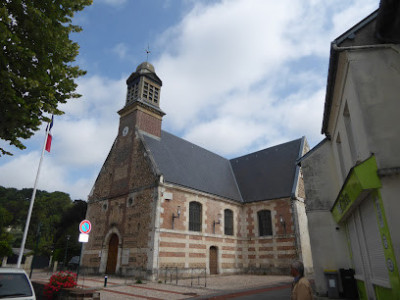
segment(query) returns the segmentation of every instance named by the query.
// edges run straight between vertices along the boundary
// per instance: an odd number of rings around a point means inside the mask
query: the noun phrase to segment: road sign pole
[[[89,234],[91,230],[91,224],[89,220],[83,220],[79,225],[79,230],[81,233],[79,237],[79,242],[81,242],[81,247],[79,259],[79,262],[77,270],[77,275],[76,280],[78,285],[78,280],[79,276],[80,266],[82,262],[83,247],[83,243],[88,242]]]
[[[81,249],[80,253],[79,262],[77,269],[77,278],[76,276],[77,286],[78,284],[78,280],[80,268],[81,263],[82,259],[83,245],[85,243],[81,242]]]

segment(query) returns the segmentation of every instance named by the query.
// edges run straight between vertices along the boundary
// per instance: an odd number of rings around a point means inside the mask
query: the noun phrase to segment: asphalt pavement
[[[227,299],[243,299],[247,300],[256,299],[290,299],[290,285],[293,279],[288,276],[258,275],[213,275],[206,278],[195,278],[181,279],[170,282],[160,280],[156,282],[146,281],[139,283],[133,278],[126,278],[114,276],[108,276],[106,286],[104,286],[104,277],[80,274],[79,276],[78,287],[84,289],[94,289],[100,291],[100,300],[137,299],[167,300],[182,299],[212,299],[216,300]],[[32,277],[32,281],[41,282],[47,282],[52,273],[40,272],[35,271]]]

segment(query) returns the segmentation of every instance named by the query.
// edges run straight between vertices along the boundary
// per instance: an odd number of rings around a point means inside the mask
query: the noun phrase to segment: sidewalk
[[[228,292],[242,291],[246,289],[268,287],[286,285],[291,283],[292,278],[288,276],[244,275],[225,275],[227,276],[218,275],[208,276],[206,282],[203,280],[180,279],[177,284],[159,283],[147,281],[147,282],[140,284],[129,278],[124,278],[113,276],[108,276],[107,284],[104,288],[104,277],[96,276],[85,276],[79,275],[78,286],[87,289],[95,289],[100,291],[100,300],[123,299],[151,299],[155,300],[168,299],[186,299],[199,297],[205,299],[209,295],[213,295]],[[43,282],[47,282],[51,274],[48,274],[44,273],[34,273],[32,277],[32,281]]]

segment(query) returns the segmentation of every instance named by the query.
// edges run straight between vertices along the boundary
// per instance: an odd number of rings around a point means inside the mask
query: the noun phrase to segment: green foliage
[[[8,241],[6,240],[0,240],[0,259],[6,256],[11,256],[12,254],[12,249]],[[1,260],[0,263],[1,265]]]
[[[61,192],[54,192],[50,193],[45,191],[37,190],[30,224],[26,244],[26,249],[35,249],[36,241],[39,240],[38,250],[37,254],[50,255],[54,248],[55,237],[58,229],[63,227],[62,220],[65,213],[75,206],[68,194]],[[12,188],[0,187],[0,218],[3,210],[9,212],[9,220],[8,224],[4,224],[0,223],[1,226],[11,226],[12,246],[19,247],[22,239],[22,233],[24,229],[31,197],[32,193],[32,189],[25,189],[19,190]],[[76,231],[78,231],[78,225],[76,225]]]
[[[42,114],[54,114],[59,115],[63,113],[58,107],[59,103],[64,103],[71,98],[76,98],[81,96],[75,92],[77,86],[74,80],[86,73],[77,66],[72,65],[78,53],[79,45],[69,39],[70,33],[82,31],[80,27],[71,23],[74,13],[83,10],[85,6],[90,5],[93,0],[45,0],[39,1],[17,0],[2,0],[0,6],[0,138],[21,149],[26,148],[20,140],[30,138],[44,121],[50,121]],[[4,149],[0,148],[0,155],[12,154]]]
[[[6,209],[5,208],[0,206],[0,234],[2,229],[10,224],[13,218],[12,214]]]
[[[13,217],[9,211],[3,207],[0,206],[0,259],[5,256],[10,256],[12,253],[12,249],[11,244],[12,240],[12,236],[7,230],[7,228],[10,224],[13,218]]]
[[[78,240],[79,234],[79,223],[84,219],[86,215],[87,203],[81,200],[75,200],[72,206],[67,209],[63,215],[58,225],[54,241],[55,247],[54,260],[60,261],[64,261],[64,257],[66,252],[67,240],[67,236],[69,236],[67,255],[66,262],[67,264],[73,256],[79,256],[81,244]]]

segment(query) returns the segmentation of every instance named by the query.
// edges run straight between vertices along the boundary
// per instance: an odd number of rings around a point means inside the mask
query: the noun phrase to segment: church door
[[[117,260],[118,254],[118,246],[119,240],[117,235],[115,234],[113,234],[110,239],[109,243],[108,254],[106,270],[106,274],[114,274],[116,269]]]
[[[218,274],[218,251],[217,247],[213,246],[211,246],[210,249],[210,255],[209,262],[210,274]]]

